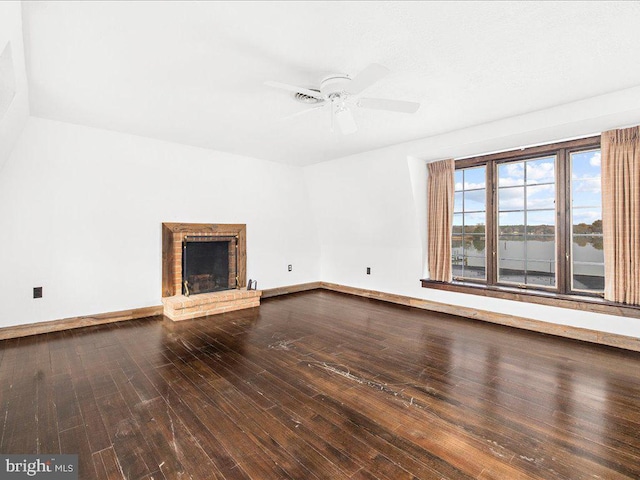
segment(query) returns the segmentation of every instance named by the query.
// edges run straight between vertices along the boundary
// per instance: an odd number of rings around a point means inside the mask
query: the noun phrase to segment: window
[[[452,268],[453,276],[460,278],[486,279],[486,190],[485,186],[486,176],[486,167],[482,166],[455,171],[455,188],[452,245]]]
[[[454,280],[500,287],[512,287],[567,294],[572,293],[602,295],[604,288],[604,258],[602,244],[602,213],[600,187],[600,160],[599,137],[456,161],[454,213],[452,237],[452,266]]]
[[[602,292],[604,288],[604,263],[602,215],[600,150],[591,150],[587,151],[571,153],[571,227],[572,291]]]

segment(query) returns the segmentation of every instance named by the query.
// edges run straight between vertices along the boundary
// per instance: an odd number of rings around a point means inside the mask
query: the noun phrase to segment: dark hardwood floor
[[[91,479],[375,479],[599,479],[640,478],[640,354],[577,342],[325,291],[314,291],[265,300],[260,308],[178,323],[157,317],[0,342],[0,453],[79,453],[80,478]]]

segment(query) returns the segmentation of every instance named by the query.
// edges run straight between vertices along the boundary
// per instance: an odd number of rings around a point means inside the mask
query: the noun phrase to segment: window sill
[[[563,308],[627,317],[640,318],[640,306],[621,304],[607,301],[597,297],[574,295],[565,295],[548,292],[527,290],[500,286],[493,286],[455,281],[450,283],[421,279],[422,287],[455,292],[538,304]]]

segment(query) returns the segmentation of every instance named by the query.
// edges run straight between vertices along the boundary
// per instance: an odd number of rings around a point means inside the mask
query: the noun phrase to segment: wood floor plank
[[[3,389],[6,393],[7,400],[5,404],[5,421],[0,452],[18,454],[25,451],[30,452],[38,449],[38,402],[37,397],[38,383],[40,376],[37,366],[37,338],[25,338],[16,343],[25,358],[19,355],[13,359],[14,367],[12,376],[8,388]]]
[[[38,379],[37,388],[37,453],[42,454],[57,454],[61,453],[59,433],[60,430],[54,390],[54,381],[50,373],[46,374],[43,373]]]
[[[90,446],[92,452],[98,452],[104,449],[109,448],[112,444],[98,408],[93,390],[89,381],[86,376],[81,376],[73,378],[73,383],[78,401],[81,415],[84,426],[91,434],[89,437]]]
[[[128,479],[138,479],[157,469],[158,464],[131,414],[130,410],[119,391],[117,391],[109,395],[102,396],[96,400],[101,415],[124,476]]]
[[[96,476],[96,480],[108,480],[109,478],[105,468],[104,463],[101,457],[100,452],[96,452],[91,455],[94,466]]]
[[[110,447],[99,452],[93,455],[99,454],[103,464],[105,473],[108,480],[118,480],[125,479],[125,477],[113,447]]]
[[[54,380],[54,396],[56,405],[56,409],[58,417],[58,427],[61,431],[82,425],[83,421],[79,403],[73,385],[71,373],[64,373],[57,376]]]
[[[62,454],[78,454],[78,474],[79,478],[95,478],[97,474],[92,453],[91,453],[86,430],[83,425],[60,431],[60,445]]]

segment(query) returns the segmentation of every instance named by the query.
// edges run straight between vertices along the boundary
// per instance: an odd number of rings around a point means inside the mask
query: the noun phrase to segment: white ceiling
[[[23,2],[23,26],[32,115],[292,164],[305,165],[458,129],[640,85],[640,2],[336,2],[182,2],[36,2]],[[392,73],[366,92],[366,96],[422,102],[422,108],[414,115],[362,109],[354,113],[360,130],[349,137],[330,130],[330,120],[323,110],[288,120],[282,118],[307,107],[294,101],[291,94],[262,85],[268,79],[317,89],[322,78],[332,73],[356,74],[372,62],[390,67]]]

